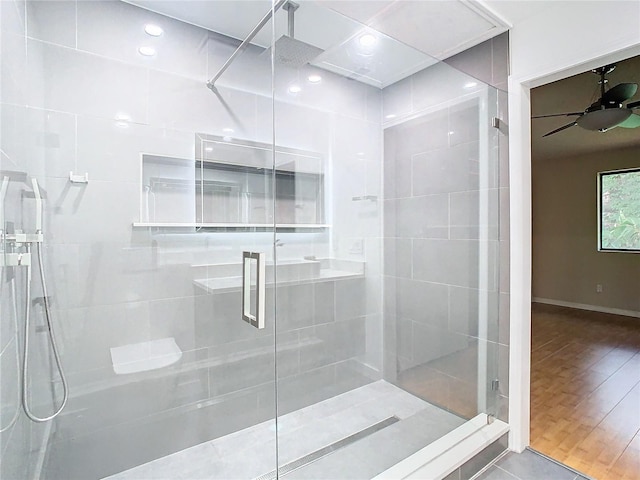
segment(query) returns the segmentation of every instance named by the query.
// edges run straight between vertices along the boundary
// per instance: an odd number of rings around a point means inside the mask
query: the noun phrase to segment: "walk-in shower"
[[[0,2],[2,67],[0,162],[3,273],[0,279],[0,477],[9,479],[294,478],[441,478],[471,454],[452,453],[467,446],[478,432],[489,442],[506,433],[508,383],[505,308],[505,127],[507,43],[505,27],[480,6],[470,2],[176,1],[6,1]],[[27,258],[47,282],[27,282]]]

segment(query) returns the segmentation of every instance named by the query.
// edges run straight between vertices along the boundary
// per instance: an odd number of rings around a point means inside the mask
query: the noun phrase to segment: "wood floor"
[[[532,307],[531,429],[531,447],[598,480],[640,480],[640,319],[543,305],[535,303]]]

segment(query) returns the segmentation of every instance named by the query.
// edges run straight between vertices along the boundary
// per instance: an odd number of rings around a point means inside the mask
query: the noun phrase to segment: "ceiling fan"
[[[584,112],[577,112],[532,116],[533,119],[565,116],[569,117],[577,116],[576,120],[570,123],[545,134],[543,138],[577,125],[584,129],[603,132],[615,127],[634,128],[640,127],[640,115],[632,110],[640,109],[640,101],[628,103],[623,107],[623,103],[632,98],[638,90],[638,83],[622,83],[605,91],[605,84],[609,82],[605,77],[615,69],[615,65],[608,65],[591,71],[600,76],[600,98],[589,106]]]

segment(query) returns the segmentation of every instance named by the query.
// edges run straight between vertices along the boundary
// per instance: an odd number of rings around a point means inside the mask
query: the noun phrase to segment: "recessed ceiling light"
[[[316,84],[321,82],[322,78],[321,76],[316,74],[313,74],[308,76],[308,80],[311,84],[312,83]]]
[[[474,87],[478,85],[477,82],[467,82],[464,86],[464,88],[469,89]]]
[[[206,147],[205,150],[207,152],[211,152],[213,151],[213,147]]]
[[[163,30],[160,26],[153,24],[149,24],[145,25],[144,30],[148,35],[156,37],[160,36],[163,34]]]
[[[146,46],[138,47],[138,51],[141,55],[146,56],[153,56],[156,54],[156,50],[154,48]]]
[[[396,117],[396,114],[388,114],[390,115],[386,115],[385,118],[388,119],[392,119]]]
[[[363,152],[358,152],[357,155],[361,157],[365,155],[365,153]]]
[[[452,131],[449,131],[448,134],[450,135],[452,135],[456,132]]]
[[[359,37],[359,41],[360,45],[366,47],[370,47],[376,44],[377,42],[377,38],[373,35],[369,33],[365,33],[367,34],[364,34]]]
[[[234,133],[234,130],[231,128],[223,128],[222,132],[223,131],[225,133]]]
[[[294,94],[301,92],[301,87],[297,85],[291,85],[288,89],[289,93]]]

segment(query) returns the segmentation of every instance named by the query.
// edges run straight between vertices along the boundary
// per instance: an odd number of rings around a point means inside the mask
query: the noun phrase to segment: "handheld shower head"
[[[37,234],[42,232],[42,222],[43,206],[42,197],[38,183],[35,177],[31,179],[33,191],[36,202],[36,224],[35,228]]]

